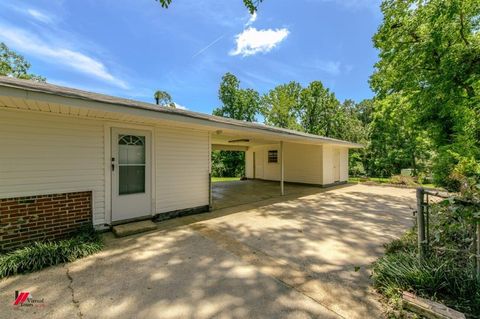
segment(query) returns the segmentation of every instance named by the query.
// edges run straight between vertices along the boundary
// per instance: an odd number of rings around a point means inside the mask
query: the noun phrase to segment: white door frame
[[[253,153],[253,179],[256,179],[256,153],[255,151],[251,152]]]
[[[156,185],[155,136],[155,131],[154,127],[150,126],[112,122],[106,122],[104,125],[104,150],[105,158],[104,167],[105,189],[105,224],[111,225],[113,220],[112,201],[113,201],[112,194],[112,170],[111,166],[112,162],[112,129],[138,130],[150,132],[151,150],[151,154],[150,158],[151,162],[150,168],[151,174],[150,178],[151,200],[151,214],[154,215],[156,211]]]

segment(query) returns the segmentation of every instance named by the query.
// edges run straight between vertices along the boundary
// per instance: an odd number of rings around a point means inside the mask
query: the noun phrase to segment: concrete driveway
[[[212,186],[212,190],[213,208],[216,210],[234,206],[238,206],[243,204],[256,202],[273,198],[280,197],[281,193],[280,182],[257,180],[246,180],[242,181],[215,182]],[[285,183],[284,191],[285,195],[293,195],[313,193],[318,193],[320,190],[318,186],[312,186],[293,183]]]
[[[373,318],[383,316],[375,293],[369,287],[369,266],[383,251],[382,245],[398,236],[412,224],[411,212],[414,206],[414,190],[372,186],[349,185],[332,189],[307,192],[219,210],[209,213],[163,222],[157,231],[116,240],[107,235],[105,251],[72,263],[49,268],[40,272],[10,278],[0,281],[0,318],[275,318]],[[15,290],[28,291],[37,299],[44,299],[44,307],[12,307]]]

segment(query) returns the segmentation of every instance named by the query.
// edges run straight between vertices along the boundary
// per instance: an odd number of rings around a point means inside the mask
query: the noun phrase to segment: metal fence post
[[[418,252],[419,260],[422,261],[424,260],[426,252],[425,243],[426,245],[425,230],[424,207],[424,193],[425,195],[424,188],[420,187],[416,189],[417,207],[417,229],[418,239],[417,237],[418,245]]]
[[[476,274],[477,280],[480,284],[480,219],[477,219],[476,224]]]

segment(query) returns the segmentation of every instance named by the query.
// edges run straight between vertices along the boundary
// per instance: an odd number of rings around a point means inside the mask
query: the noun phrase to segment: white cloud
[[[176,109],[184,110],[188,110],[188,108],[175,102],[174,103]]]
[[[251,14],[249,19],[245,25],[245,27],[251,26],[257,19],[257,14],[255,11],[252,15]]]
[[[268,29],[258,30],[255,28],[249,27],[235,37],[236,45],[236,49],[231,51],[230,55],[236,56],[237,55],[248,56],[253,55],[259,53],[266,53],[270,51],[277,46],[289,35],[289,31],[285,28],[279,29]]]
[[[42,40],[37,36],[30,33],[22,29],[11,27],[7,25],[0,25],[1,32],[0,39],[5,42],[10,46],[20,51],[58,65],[62,65],[76,71],[109,83],[124,89],[128,88],[127,83],[111,74],[103,63],[94,58],[73,49],[68,48],[61,44],[53,43],[48,43]]]
[[[324,61],[318,60],[314,62],[312,66],[331,75],[339,75],[341,72],[341,63],[338,61]]]
[[[29,8],[30,9],[26,9],[26,13],[27,13],[32,17],[37,20],[44,23],[49,24],[53,23],[53,18],[48,15],[40,11],[35,9]]]

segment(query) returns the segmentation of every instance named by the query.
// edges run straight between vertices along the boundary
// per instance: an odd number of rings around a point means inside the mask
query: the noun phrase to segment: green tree
[[[240,89],[240,82],[234,74],[226,73],[222,78],[219,90],[219,99],[222,101],[223,105],[213,111],[214,115],[225,117],[252,122],[256,120],[256,115],[259,111],[260,105],[260,98],[258,92],[252,89]]]
[[[359,108],[363,104],[357,104],[355,101],[347,99],[340,106],[336,114],[337,118],[337,123],[336,134],[338,138],[358,143],[365,143],[367,138],[367,130],[368,124],[364,124],[362,121],[363,114],[361,109]]]
[[[480,83],[480,0],[435,0],[425,1],[403,0],[384,0],[381,7],[384,17],[383,22],[373,39],[375,47],[379,50],[379,61],[375,64],[376,69],[369,82],[380,100],[392,94],[399,94],[407,100],[418,121],[426,128],[433,139],[437,154],[434,160],[443,165],[434,165],[437,182],[444,182],[450,173],[448,167],[455,165],[446,165],[447,161],[465,157],[480,158],[480,103],[479,99]],[[449,156],[452,152],[460,156]]]
[[[339,138],[350,141],[366,145],[368,144],[368,128],[371,121],[369,111],[374,108],[369,101],[371,100],[365,100],[359,103],[349,99],[347,99],[342,103],[339,115],[340,119]],[[370,153],[364,148],[358,149],[349,149],[349,166],[350,174],[355,176],[359,175],[363,175],[369,170],[369,157]]]
[[[9,49],[6,43],[0,42],[0,75],[5,76],[9,76],[22,79],[26,79],[33,80],[39,82],[46,82],[45,78],[34,74],[28,73],[31,66],[29,62],[26,61],[24,57]]]
[[[256,121],[255,115],[259,112],[260,100],[259,93],[252,89],[241,89],[239,80],[232,73],[226,73],[222,78],[219,90],[219,98],[223,105],[212,112],[215,115],[251,122]],[[212,175],[222,177],[241,176],[245,176],[245,153],[237,151],[214,151],[212,154]]]
[[[356,117],[360,120],[365,127],[369,125],[373,119],[374,105],[373,99],[366,99],[359,102],[361,103],[355,104],[355,109],[354,113]]]
[[[304,88],[301,93],[300,101],[301,107],[301,112],[300,119],[303,130],[308,133],[329,137],[341,138],[339,130],[341,115],[339,111],[340,109],[340,103],[336,98],[334,94],[319,81],[315,81],[310,83],[308,87]]]
[[[392,94],[383,99],[379,99],[375,101],[376,109],[373,119],[369,128],[370,140],[367,151],[371,157],[371,162],[369,167],[371,175],[386,177],[400,173],[401,168],[410,168],[414,169],[415,173],[422,172],[428,167],[428,162],[431,156],[431,151],[432,147],[428,132],[419,125],[416,112],[412,112],[412,107],[407,98],[403,97],[399,94]]]
[[[258,5],[264,0],[243,0],[245,6],[249,11],[252,14],[257,11]],[[172,2],[172,0],[156,0],[156,1],[160,2],[161,6],[167,9]]]
[[[300,113],[300,97],[302,89],[301,85],[298,83],[293,81],[289,83],[277,86],[262,97],[261,102],[261,111],[264,116],[266,124],[278,127],[298,130],[302,130],[298,120]]]
[[[157,90],[154,94],[154,98],[155,100],[157,105],[167,106],[170,107],[175,108],[175,104],[172,100],[172,99],[171,95],[167,92],[165,91]]]
[[[212,159],[212,176],[217,177],[240,177],[245,175],[245,159],[244,152],[236,151],[213,151],[211,161]]]

